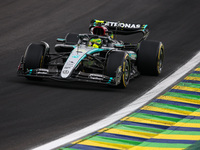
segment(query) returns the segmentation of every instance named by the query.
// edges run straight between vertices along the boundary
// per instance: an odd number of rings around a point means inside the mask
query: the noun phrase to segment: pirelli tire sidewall
[[[119,87],[124,88],[129,84],[130,77],[130,73],[131,69],[130,60],[128,54],[125,54],[122,67],[123,72],[121,80],[121,84],[120,82]]]
[[[41,44],[35,44],[31,43],[27,48],[24,55],[24,71],[26,71],[30,69],[32,69],[41,68],[43,65],[44,57],[45,47]]]
[[[156,41],[144,40],[146,41],[142,41],[141,43],[138,51],[137,64],[138,71],[143,75],[152,75],[156,76],[160,74],[161,73],[163,68],[164,52],[164,47],[162,43],[163,42]]]
[[[27,48],[24,55],[24,68],[23,66],[24,73],[25,73],[31,69],[43,68],[45,64],[45,55],[47,54],[47,50],[48,50],[46,47],[44,43],[37,44],[31,43]],[[42,80],[42,78],[34,77],[30,77],[29,74],[25,77],[30,80]]]
[[[109,53],[106,64],[105,69],[105,75],[112,77],[116,77],[116,73],[119,67],[121,68],[122,75],[121,76],[121,81],[118,85],[118,87],[123,88],[124,88],[128,85],[130,78],[130,70],[131,66],[130,65],[130,60],[128,55],[129,54],[124,51],[113,51]]]

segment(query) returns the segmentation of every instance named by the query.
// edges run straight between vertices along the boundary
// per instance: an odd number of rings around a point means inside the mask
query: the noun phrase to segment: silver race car
[[[50,48],[48,44],[43,41],[39,43],[31,43],[27,48],[24,55],[23,55],[19,64],[17,74],[31,80],[52,79],[63,81],[79,81],[99,83],[118,86],[124,88],[129,84],[129,80],[141,74],[146,75],[153,75],[158,76],[161,72],[163,67],[164,49],[163,42],[146,40],[149,33],[148,25],[144,24],[135,24],[97,20],[95,19],[91,21],[89,28],[90,33],[84,34],[68,33],[65,38],[58,38],[57,40],[59,43],[55,45],[55,52],[50,52]],[[143,35],[139,42],[135,43],[128,43],[115,39],[116,35],[123,35],[127,36],[141,32]]]

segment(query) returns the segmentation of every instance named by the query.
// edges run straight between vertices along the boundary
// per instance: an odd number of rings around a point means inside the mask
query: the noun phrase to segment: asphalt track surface
[[[0,67],[1,71],[0,76],[0,149],[15,150],[29,149],[63,136],[87,126],[113,113],[134,100],[176,70],[196,54],[200,48],[200,20],[200,1],[196,0],[191,1],[185,0],[150,0],[130,0],[122,1],[106,0],[102,1],[94,0],[61,0],[57,1],[51,0],[38,0],[30,1],[20,0],[16,1],[12,0],[0,1]],[[107,86],[76,82],[64,83],[46,80],[41,82],[31,81],[16,76],[17,67],[21,56],[30,42],[38,42],[43,40],[49,43],[53,52],[56,37],[64,37],[66,33],[71,32],[84,33],[88,32],[88,25],[92,18],[114,21],[149,24],[151,33],[149,39],[162,41],[165,46],[165,67],[162,74],[158,77],[141,76],[130,82],[130,85],[125,89],[112,88]],[[124,36],[124,41],[128,38]]]

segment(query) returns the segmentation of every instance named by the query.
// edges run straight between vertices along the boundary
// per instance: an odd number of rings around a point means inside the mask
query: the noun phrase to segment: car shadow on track
[[[103,84],[93,83],[79,82],[75,81],[65,82],[50,80],[46,79],[41,81],[34,81],[22,78],[21,79],[17,78],[19,79],[13,79],[12,82],[18,83],[26,85],[32,85],[43,86],[47,86],[53,88],[70,89],[83,90],[100,91],[115,92],[119,90],[119,91],[123,90],[116,86],[105,85]]]

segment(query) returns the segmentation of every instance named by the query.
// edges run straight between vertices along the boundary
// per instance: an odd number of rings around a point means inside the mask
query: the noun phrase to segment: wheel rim
[[[163,49],[160,49],[157,62],[157,68],[159,75],[161,73],[163,65],[163,57],[164,59]]]
[[[124,80],[127,82],[129,78],[129,72],[130,68],[129,67],[129,63],[127,59],[125,62],[124,78]]]

